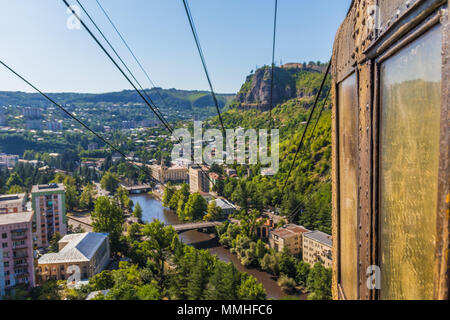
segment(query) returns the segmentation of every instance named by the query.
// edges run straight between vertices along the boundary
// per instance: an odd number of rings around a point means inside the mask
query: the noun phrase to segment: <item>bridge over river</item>
[[[179,233],[192,230],[205,229],[212,228],[222,224],[225,221],[208,221],[210,222],[204,221],[199,221],[201,222],[196,222],[181,224],[176,224],[172,225],[176,232]]]

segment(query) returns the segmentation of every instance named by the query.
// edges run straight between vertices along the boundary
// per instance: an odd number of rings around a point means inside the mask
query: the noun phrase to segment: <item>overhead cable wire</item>
[[[270,129],[272,129],[273,125],[272,113],[273,103],[273,97],[274,79],[275,59],[276,36],[277,18],[277,16],[278,0],[275,0],[274,18],[273,29],[272,53],[271,77],[270,97],[269,112],[269,117]]]
[[[312,120],[312,117],[317,106],[321,94],[331,67],[331,60],[328,65],[318,92],[317,93],[314,104],[312,108],[308,119],[304,130],[300,140],[293,160],[289,171],[283,186],[282,191],[279,198],[278,199],[277,204],[279,204],[286,188],[290,177],[294,167],[295,167],[295,162],[301,149],[304,144],[304,140],[309,126]]]
[[[65,108],[39,89],[34,85],[13,69],[4,62],[0,60],[0,64],[1,64],[11,72],[23,81],[40,94],[49,101],[56,106],[74,120],[87,130],[94,135],[104,143],[122,156],[125,160],[129,162],[152,178],[151,173],[139,166],[138,166],[125,155],[119,148],[115,146],[87,125],[82,121],[80,120]]]
[[[162,103],[169,109],[169,107],[162,95],[160,91],[162,90],[156,86],[154,82],[150,77],[148,73],[145,69],[142,64],[133,51],[121,33],[116,26],[116,25],[112,20],[110,16],[106,11],[99,1],[100,0],[96,0],[97,3],[99,7],[116,32],[138,65],[140,69],[148,80],[151,85],[155,90],[159,97]]]
[[[224,125],[220,110],[218,101],[216,95],[214,91],[210,77],[205,59],[201,46],[200,42],[193,19],[187,0],[183,0],[185,10],[194,39],[198,50],[206,77],[210,88],[211,94],[213,98],[218,115],[221,125],[224,137],[226,131]]]
[[[125,78],[139,95],[144,101],[151,110],[158,118],[161,122],[167,129],[170,133],[174,133],[173,132],[172,128],[166,124],[164,120],[161,116],[155,109],[150,102],[146,100],[144,96],[119,65],[98,39],[92,32],[89,28],[77,13],[69,4],[66,0],[62,0],[63,2],[72,13],[80,22],[83,27],[100,47],[102,50],[108,57]]]
[[[86,15],[108,45],[122,64],[126,69],[131,76],[135,81],[148,100],[153,106],[158,113],[161,118],[164,122],[163,124],[166,126],[170,126],[169,125],[168,121],[164,118],[164,116],[143,87],[140,83],[136,78],[133,73],[112,45],[105,35],[91,16],[80,2],[81,1],[77,0],[76,1]]]
[[[19,78],[40,94],[49,101],[61,110],[100,140],[106,145],[121,155],[125,161],[129,163],[141,171],[149,177],[149,178],[162,184],[162,182],[155,178],[145,167],[146,166],[144,163],[144,167],[138,165],[132,160],[125,155],[121,150],[106,139],[75,116],[65,108],[39,89],[29,81],[1,60],[0,59],[0,64],[2,65]],[[192,208],[194,207],[187,202],[186,204]]]

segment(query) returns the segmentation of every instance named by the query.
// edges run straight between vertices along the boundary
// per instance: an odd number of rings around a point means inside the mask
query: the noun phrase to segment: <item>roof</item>
[[[304,236],[311,239],[321,243],[330,247],[332,247],[332,237],[329,235],[320,231],[316,230],[304,234]]]
[[[296,235],[309,232],[311,231],[305,228],[305,227],[293,224],[289,224],[284,226],[273,231],[271,232],[274,234],[282,238],[287,238]]]
[[[21,193],[19,194],[14,194],[4,195],[0,195],[0,204],[10,204],[18,202],[23,202],[23,201],[25,197],[25,193]]]
[[[29,211],[25,211],[27,212],[12,213],[6,214],[0,214],[0,225],[23,223],[30,222],[33,216],[33,212]]]
[[[70,234],[63,237],[58,243],[68,243],[57,253],[49,253],[42,256],[38,261],[39,264],[65,263],[89,261],[94,255],[100,246],[107,238],[107,234],[101,233],[90,232],[86,233]]]
[[[38,192],[55,191],[64,191],[64,185],[61,183],[57,184],[55,183],[51,183],[53,184],[38,185],[34,185],[32,188],[32,193]]]
[[[210,201],[215,201],[216,205],[222,209],[224,210],[229,209],[235,209],[235,206],[228,201],[229,200],[219,198],[219,199],[212,200]]]

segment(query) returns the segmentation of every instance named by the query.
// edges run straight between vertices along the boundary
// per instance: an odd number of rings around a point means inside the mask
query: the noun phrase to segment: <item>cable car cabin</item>
[[[448,12],[449,0],[354,0],[346,18],[337,33],[332,57],[333,99],[333,210],[333,298],[338,299],[449,299],[449,180],[449,134],[450,28]]]

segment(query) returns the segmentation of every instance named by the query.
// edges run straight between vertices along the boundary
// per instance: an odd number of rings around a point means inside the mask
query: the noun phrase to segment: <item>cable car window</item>
[[[340,280],[341,286],[347,299],[357,299],[357,190],[357,182],[358,120],[357,89],[357,81],[356,72],[339,84],[338,89],[338,107],[339,129],[339,166],[340,188],[339,192],[340,242]]]
[[[438,174],[441,95],[441,58],[442,28],[438,26],[429,31],[424,35],[381,64],[380,73],[380,117],[380,245],[381,299],[433,299],[433,292]]]

